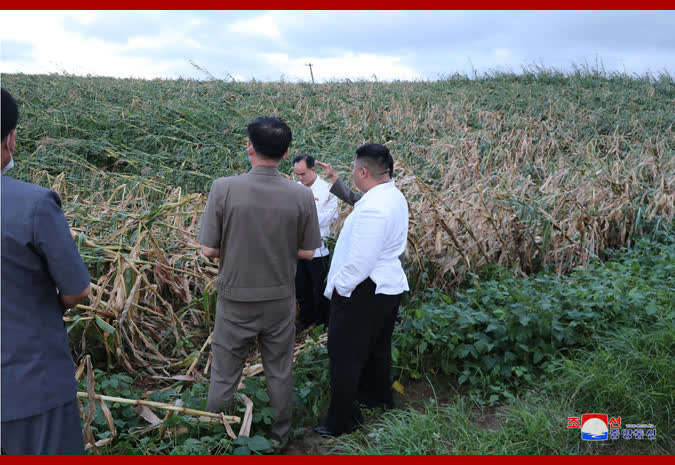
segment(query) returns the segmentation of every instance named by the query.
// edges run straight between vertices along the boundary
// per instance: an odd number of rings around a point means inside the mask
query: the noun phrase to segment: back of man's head
[[[249,139],[256,153],[263,157],[274,160],[280,160],[287,152],[292,140],[292,134],[290,129],[282,120],[272,117],[259,117],[249,124],[247,128]]]
[[[372,143],[363,145],[356,150],[357,160],[365,165],[372,177],[376,179],[381,179],[387,174],[391,177],[393,177],[393,159],[387,147],[380,144],[376,144]]]
[[[0,102],[1,108],[1,139],[3,142],[9,134],[16,128],[18,121],[18,107],[17,103],[10,93],[3,88],[1,90]]]

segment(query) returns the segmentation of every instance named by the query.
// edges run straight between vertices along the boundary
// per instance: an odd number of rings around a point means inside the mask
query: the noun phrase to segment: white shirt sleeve
[[[338,205],[337,198],[327,190],[322,190],[322,192],[318,195],[319,199],[317,206],[317,210],[319,226],[322,232],[322,236],[328,234],[328,231],[331,225],[338,217]]]
[[[353,234],[349,251],[345,262],[336,275],[334,281],[335,288],[342,297],[350,297],[353,290],[371,274],[384,247],[387,225],[387,218],[385,214],[377,209],[372,208],[359,211],[352,229]]]

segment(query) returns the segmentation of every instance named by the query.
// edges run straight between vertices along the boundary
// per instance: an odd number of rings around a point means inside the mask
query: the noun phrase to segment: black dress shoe
[[[323,425],[317,425],[317,426],[313,428],[313,431],[322,436],[327,437],[337,437],[341,434],[335,433],[331,431]]]

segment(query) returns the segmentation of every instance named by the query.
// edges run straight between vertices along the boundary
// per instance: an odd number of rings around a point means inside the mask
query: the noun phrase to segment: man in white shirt
[[[329,301],[323,296],[323,292],[330,261],[329,252],[324,242],[324,238],[330,234],[330,226],[338,218],[338,207],[337,198],[329,192],[331,186],[317,175],[314,157],[307,155],[299,155],[293,159],[293,168],[299,182],[312,190],[316,206],[322,243],[320,248],[316,249],[313,260],[298,260],[295,282],[296,288],[296,296],[300,309],[298,329],[302,330],[313,324],[319,324],[328,325],[329,313]]]
[[[355,203],[353,212],[346,219],[336,244],[324,294],[327,298],[331,298],[331,317],[328,334],[328,346],[331,382],[331,401],[325,421],[313,430],[322,435],[334,436],[353,431],[362,420],[359,401],[369,407],[393,408],[390,374],[391,366],[391,340],[396,316],[402,293],[410,289],[399,258],[406,248],[409,215],[407,201],[392,181],[393,160],[387,148],[379,144],[367,144],[357,149],[352,176],[354,183],[364,195]]]

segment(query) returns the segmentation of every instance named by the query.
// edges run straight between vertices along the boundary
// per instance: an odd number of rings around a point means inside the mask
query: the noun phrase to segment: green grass
[[[618,440],[592,444],[581,439],[579,430],[566,428],[568,416],[581,416],[578,408],[563,397],[527,393],[525,397],[517,399],[493,412],[486,413],[479,407],[462,398],[456,399],[452,404],[440,406],[430,401],[422,412],[412,409],[391,411],[386,413],[374,424],[364,431],[352,434],[337,443],[329,452],[343,454],[417,454],[424,455],[447,454],[671,454],[673,449],[672,438],[665,437],[669,431],[657,431],[657,440]],[[486,425],[481,422],[487,414],[491,419],[492,424]],[[603,412],[596,408],[591,412]]]
[[[494,267],[481,278],[476,276],[452,297],[431,289],[423,298],[412,300],[403,312],[403,321],[394,334],[394,363],[399,379],[418,378],[429,372],[457,375],[459,382],[491,394],[486,398],[492,404],[510,396],[523,384],[535,382],[542,373],[550,369],[551,360],[572,350],[585,348],[590,351],[605,347],[597,342],[598,337],[612,337],[624,335],[628,328],[648,335],[664,328],[671,333],[675,311],[672,296],[675,285],[675,250],[672,234],[661,237],[664,242],[643,240],[620,255],[613,253],[609,262],[594,261],[588,267],[565,277],[544,273],[516,279],[508,270],[500,271]],[[625,360],[634,352],[627,349],[620,359]]]

